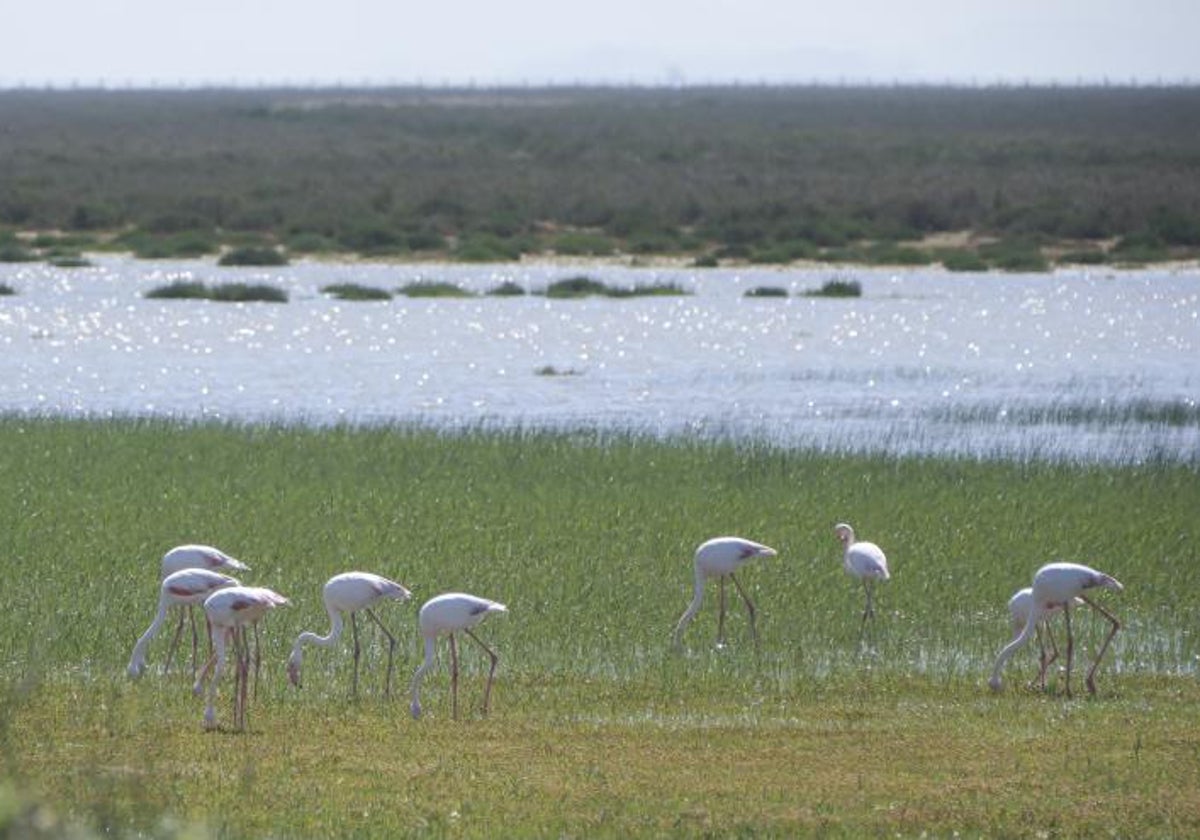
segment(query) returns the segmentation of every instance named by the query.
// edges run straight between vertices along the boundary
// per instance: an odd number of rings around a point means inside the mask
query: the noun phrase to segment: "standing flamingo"
[[[876,544],[864,541],[856,541],[854,530],[849,524],[842,523],[835,525],[835,533],[844,550],[843,561],[846,572],[862,581],[865,589],[866,601],[859,633],[865,628],[867,620],[874,617],[873,600],[873,584],[875,580],[890,580],[890,575],[885,554]]]
[[[323,591],[324,604],[331,621],[331,629],[325,637],[307,631],[300,634],[295,641],[288,662],[289,680],[298,688],[301,684],[302,647],[305,642],[330,647],[340,638],[344,625],[343,614],[349,613],[354,642],[354,665],[352,693],[357,694],[358,671],[360,650],[355,613],[363,609],[388,639],[388,664],[384,696],[390,696],[396,639],[374,613],[372,606],[383,599],[406,601],[411,597],[410,591],[400,584],[378,575],[364,572],[349,572],[333,576],[325,585]]]
[[[188,569],[206,569],[210,571],[250,571],[249,567],[216,548],[204,545],[186,544],[171,549],[162,557],[160,577],[164,580],[173,573]],[[179,642],[184,624],[185,614],[191,625],[192,637],[192,661],[193,677],[195,677],[197,656],[197,633],[193,605],[200,602],[181,603],[178,621],[165,661],[164,670],[168,670]]]
[[[146,650],[150,642],[159,631],[166,618],[169,609],[176,606],[185,607],[203,603],[208,596],[221,589],[240,585],[238,579],[206,569],[190,568],[175,572],[167,576],[160,585],[160,594],[157,613],[151,624],[136,643],[127,669],[130,677],[138,678],[145,669]],[[180,617],[182,626],[182,613]]]
[[[777,556],[777,552],[768,546],[738,537],[719,537],[704,542],[697,549],[694,556],[694,593],[692,601],[679,620],[674,632],[674,645],[680,648],[682,634],[701,607],[707,578],[716,577],[719,581],[719,600],[717,646],[724,647],[724,621],[726,609],[725,594],[725,578],[730,578],[744,602],[748,612],[752,637],[757,644],[754,606],[733,573],[751,558]]]
[[[424,660],[414,674],[411,685],[411,713],[415,719],[421,716],[419,693],[422,680],[435,661],[437,636],[448,633],[451,661],[452,718],[457,719],[458,713],[457,689],[458,675],[458,663],[455,633],[460,630],[482,647],[490,658],[490,669],[484,693],[482,709],[484,714],[488,712],[491,689],[498,661],[498,655],[470,630],[492,613],[508,612],[504,604],[472,595],[460,593],[446,593],[431,598],[420,608],[418,620],[420,633],[424,640]]]
[[[1060,605],[1055,605],[1045,611],[1035,630],[1039,649],[1039,673],[1034,682],[1044,691],[1046,687],[1046,676],[1050,665],[1057,660],[1059,653],[1050,625],[1050,618],[1062,609]],[[1033,605],[1033,591],[1031,587],[1025,587],[1014,594],[1008,603],[1010,622],[1014,639],[1024,629]],[[1043,626],[1045,630],[1045,638],[1049,641],[1050,649],[1048,654],[1043,639]],[[1083,602],[1077,598],[1074,605],[1081,605]]]
[[[214,728],[216,724],[214,704],[218,683],[223,673],[226,657],[226,648],[231,643],[234,647],[237,671],[235,683],[234,726],[242,731],[246,724],[246,701],[249,665],[249,654],[246,636],[246,625],[255,625],[268,612],[278,606],[289,604],[288,599],[268,588],[238,586],[220,590],[211,595],[204,603],[214,647],[214,651],[202,670],[193,690],[198,697],[203,690],[203,679],[211,672],[204,722],[206,728]]]
[[[1086,684],[1090,693],[1095,694],[1094,676],[1103,655],[1120,626],[1119,621],[1109,612],[1083,594],[1087,589],[1104,588],[1122,592],[1123,585],[1111,576],[1084,565],[1072,563],[1052,563],[1041,567],[1034,576],[1032,590],[1032,604],[1023,631],[1002,649],[997,658],[989,683],[992,690],[1000,690],[1002,683],[1001,676],[1004,666],[1018,648],[1024,645],[1033,634],[1039,622],[1054,609],[1062,608],[1067,631],[1066,676],[1066,696],[1071,697],[1070,682],[1074,643],[1071,625],[1071,607],[1077,598],[1101,614],[1110,624],[1110,629],[1086,677]]]

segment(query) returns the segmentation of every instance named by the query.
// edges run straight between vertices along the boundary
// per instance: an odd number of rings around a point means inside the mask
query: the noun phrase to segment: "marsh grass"
[[[391,300],[392,294],[388,290],[356,283],[340,283],[327,285],[320,289],[321,293],[329,295],[339,300],[358,301],[370,301]]]
[[[419,298],[464,298],[473,296],[471,292],[453,283],[437,281],[414,281],[397,289],[397,293],[408,297]]]
[[[0,417],[0,563],[7,609],[0,613],[0,765],[16,791],[107,834],[199,832],[225,836],[808,834],[1025,834],[1033,825],[1058,835],[1187,836],[1200,832],[1200,689],[1196,682],[1199,476],[1194,468],[1167,465],[1112,467],[825,455],[752,444],[661,440],[608,432],[472,431],[450,434],[416,428],[179,425],[162,421],[81,421]],[[246,734],[204,733],[186,675],[159,675],[166,637],[152,645],[148,675],[134,684],[123,677],[130,647],[152,617],[158,560],[167,547],[186,541],[216,543],[251,564],[246,581],[274,587],[294,602],[263,622],[264,680]],[[1120,577],[1127,591],[1103,599],[1125,622],[1093,700],[1038,695],[1021,688],[1035,666],[1027,651],[1010,663],[1005,692],[994,697],[982,685],[987,666],[1007,637],[1004,601],[1051,558],[1088,561]],[[388,574],[415,590],[414,603],[378,610],[400,641],[394,698],[380,695],[380,634],[366,631],[359,697],[349,697],[349,644],[307,656],[304,689],[288,687],[282,663],[301,629],[328,629],[319,591],[329,575],[354,568]],[[415,628],[417,605],[438,592],[460,589],[503,600],[511,609],[477,631],[502,656],[491,718],[477,714],[486,660],[463,644],[462,721],[449,721],[446,652],[426,684],[427,718],[410,720],[404,688],[420,657]],[[737,597],[730,599],[729,647],[715,650],[715,586],[677,655],[668,640],[691,592],[690,556],[698,542],[723,532],[753,536],[779,549],[780,558],[745,568],[739,577],[758,607],[760,643],[756,652]],[[878,625],[864,643],[857,633],[862,594],[842,572],[831,525],[843,519],[887,550],[895,576],[880,592]],[[1101,628],[1079,620],[1085,656]],[[219,714],[228,721],[229,686],[223,686]]]
[[[146,291],[145,297],[155,299],[202,299],[223,302],[265,302],[284,303],[288,301],[288,296],[285,290],[266,284],[226,283],[209,285],[196,281],[178,281]]]

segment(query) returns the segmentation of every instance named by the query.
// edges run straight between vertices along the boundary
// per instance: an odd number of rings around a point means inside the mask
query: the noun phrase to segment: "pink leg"
[[[183,631],[185,616],[181,606],[175,632],[169,646],[163,669],[164,674],[169,673],[169,668]],[[195,677],[195,670],[193,667],[193,677]]]
[[[449,644],[451,655],[451,679],[452,701],[452,719],[458,720],[458,703],[457,699],[458,677],[458,662],[455,635],[452,632],[449,636]]]
[[[1102,615],[1110,624],[1110,629],[1087,675],[1086,682],[1090,694],[1094,695],[1096,692],[1094,680],[1094,676],[1102,658],[1113,638],[1121,626],[1116,617],[1106,610],[1086,597],[1080,596],[1082,600]]]
[[[490,658],[490,668],[483,699],[483,714],[487,714],[489,710],[490,695],[496,669],[498,662],[498,656],[493,650],[468,629],[464,629],[465,633],[478,644],[480,645]]]
[[[730,573],[730,578],[744,602],[748,612],[752,638],[756,645],[758,641],[755,620],[755,609],[753,604],[736,578],[733,573]]]
[[[1064,606],[1063,611],[1066,628],[1067,638],[1066,665],[1065,677],[1066,691],[1066,697],[1071,698],[1071,675],[1073,660],[1073,634],[1070,617],[1071,606],[1069,600]]]
[[[725,576],[719,577],[718,621],[717,648],[725,647],[724,623],[726,607],[725,586]]]

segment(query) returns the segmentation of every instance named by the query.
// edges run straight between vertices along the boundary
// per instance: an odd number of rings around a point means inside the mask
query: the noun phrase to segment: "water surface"
[[[44,265],[0,265],[0,280],[18,292],[0,299],[0,411],[75,416],[137,415],[315,423],[412,421],[442,425],[586,426],[747,438],[828,449],[1109,461],[1196,460],[1200,451],[1200,269],[1058,271],[1050,274],[953,274],[934,269],[664,269],[609,267],[397,265],[308,262],[270,270],[215,267],[210,261],[153,262],[102,256],[91,269],[60,269]],[[618,299],[551,300],[541,296],[341,302],[318,291],[330,283],[357,283],[391,290],[417,280],[449,281],[480,294],[508,280],[534,291],[580,272],[619,287],[675,282],[691,295]],[[146,299],[147,290],[178,280],[270,283],[290,293],[286,304]],[[864,296],[850,300],[804,297],[835,275],[860,282]],[[746,298],[745,290],[758,286],[786,287],[789,298]]]

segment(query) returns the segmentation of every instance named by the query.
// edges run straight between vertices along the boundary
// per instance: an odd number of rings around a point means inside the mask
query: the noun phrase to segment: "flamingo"
[[[247,625],[255,625],[267,613],[277,607],[289,603],[287,598],[268,588],[236,586],[219,590],[210,596],[204,603],[214,650],[201,672],[192,692],[198,696],[203,692],[203,680],[211,672],[204,721],[205,728],[213,729],[216,725],[214,703],[218,684],[224,669],[227,645],[233,645],[237,662],[235,686],[234,724],[240,731],[246,727],[246,701],[249,664],[248,646],[245,631]]]
[[[327,635],[321,636],[311,632],[302,632],[295,641],[288,662],[288,676],[293,685],[301,687],[302,648],[306,642],[326,647],[332,646],[340,637],[344,626],[343,614],[349,614],[354,640],[354,667],[352,693],[357,694],[358,670],[360,651],[355,613],[363,609],[388,639],[388,665],[384,696],[390,696],[396,639],[374,613],[372,606],[383,599],[410,600],[411,592],[400,584],[375,574],[364,572],[346,572],[330,578],[323,588],[324,605],[331,621],[331,629]]]
[[[999,690],[1002,684],[1001,675],[1004,667],[1013,654],[1033,635],[1039,622],[1053,610],[1062,608],[1067,632],[1066,673],[1066,696],[1071,697],[1070,681],[1073,655],[1073,636],[1070,619],[1071,607],[1077,598],[1101,614],[1110,623],[1110,629],[1104,640],[1086,677],[1086,684],[1090,694],[1095,694],[1094,675],[1108,646],[1120,627],[1120,622],[1108,611],[1082,593],[1089,589],[1104,588],[1122,592],[1123,585],[1110,575],[1081,564],[1059,562],[1045,565],[1035,574],[1031,591],[1032,603],[1023,631],[1002,649],[996,660],[989,684],[993,690]]]
[[[697,549],[694,556],[694,593],[692,601],[677,623],[674,633],[674,643],[677,648],[681,646],[681,635],[699,610],[703,599],[705,584],[708,578],[715,577],[719,579],[719,600],[717,644],[719,648],[724,646],[725,582],[726,576],[731,580],[745,603],[749,616],[752,639],[757,643],[754,606],[733,573],[749,560],[758,557],[773,557],[778,555],[774,549],[762,544],[738,537],[718,537],[702,543]]]
[[[157,614],[148,628],[136,642],[127,670],[129,676],[135,678],[140,677],[145,668],[146,650],[150,642],[159,631],[166,618],[168,610],[177,606],[190,608],[193,604],[202,604],[208,596],[221,589],[241,585],[237,579],[223,574],[205,569],[189,568],[169,574],[161,583]],[[182,629],[182,612],[179,623]]]
[[[843,561],[846,572],[862,581],[865,589],[866,601],[859,632],[866,626],[867,619],[874,617],[873,600],[873,584],[875,580],[890,580],[887,560],[883,551],[874,543],[856,540],[854,530],[849,524],[842,523],[835,525],[835,534],[844,547]]]
[[[170,575],[186,569],[206,569],[212,571],[249,571],[250,567],[217,548],[205,545],[187,544],[175,547],[165,553],[161,561],[161,578],[165,580]],[[192,648],[193,678],[196,672],[197,646],[198,638],[192,604],[201,602],[182,603],[176,628],[165,662],[164,671],[168,670],[181,636],[184,624],[185,614],[191,625],[192,637]]]
[[[435,662],[437,635],[448,634],[451,660],[452,717],[458,719],[457,685],[458,679],[458,663],[455,633],[461,630],[487,653],[491,662],[483,699],[483,713],[487,715],[491,689],[498,661],[498,655],[470,630],[491,614],[507,612],[506,605],[491,600],[464,593],[445,593],[429,599],[420,609],[418,619],[420,633],[424,640],[424,660],[414,674],[411,685],[411,712],[414,719],[419,718],[422,710],[419,700],[420,686],[425,674]]]
[[[1062,609],[1060,605],[1055,605],[1045,611],[1035,630],[1037,640],[1039,647],[1039,673],[1035,681],[1044,691],[1046,687],[1046,675],[1049,667],[1057,658],[1059,653],[1049,623],[1051,617]],[[1027,622],[1033,603],[1032,587],[1026,587],[1013,594],[1008,603],[1010,622],[1014,639],[1018,636]],[[1048,655],[1043,639],[1042,627],[1051,647]],[[1082,601],[1076,598],[1075,605],[1082,605]]]

